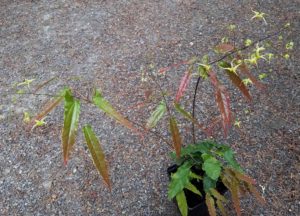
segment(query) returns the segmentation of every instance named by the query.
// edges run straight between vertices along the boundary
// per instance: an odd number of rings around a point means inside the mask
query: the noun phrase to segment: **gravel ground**
[[[35,114],[48,98],[44,95],[16,95],[2,96],[23,88],[13,85],[27,79],[34,79],[32,89],[53,77],[59,77],[40,90],[40,94],[54,94],[67,83],[85,96],[93,86],[100,87],[105,96],[125,114],[135,121],[143,123],[154,106],[149,106],[138,109],[134,105],[144,101],[144,93],[153,92],[152,102],[159,100],[151,82],[141,82],[143,69],[152,63],[155,68],[164,67],[195,55],[203,55],[226,34],[225,26],[233,23],[237,25],[241,34],[235,35],[241,39],[262,37],[277,30],[280,23],[291,22],[293,30],[299,30],[300,24],[299,16],[300,2],[296,0],[283,1],[269,0],[260,1],[232,0],[109,0],[63,0],[59,1],[47,0],[0,0],[0,78],[0,174],[0,215],[179,215],[174,204],[166,199],[167,178],[166,168],[173,163],[168,159],[169,147],[153,136],[148,135],[142,140],[135,134],[119,125],[88,104],[83,104],[80,124],[91,123],[100,138],[109,163],[113,187],[111,193],[107,190],[92,163],[80,132],[68,167],[63,167],[59,135],[62,122],[62,106],[46,118],[47,125],[29,133],[22,121],[24,111]],[[257,205],[251,197],[243,200],[243,215],[300,215],[299,177],[300,169],[299,156],[300,150],[299,115],[299,33],[284,34],[285,41],[294,40],[296,49],[288,61],[278,60],[271,65],[272,72],[261,66],[269,76],[265,81],[268,86],[266,91],[260,92],[253,88],[254,102],[247,106],[239,94],[233,94],[233,107],[241,124],[240,128],[232,131],[227,139],[216,133],[216,138],[230,144],[238,153],[238,159],[258,182],[261,190],[267,201],[265,206]],[[202,83],[199,90],[197,110],[203,110],[197,116],[205,121],[216,112],[211,89],[207,83]],[[174,89],[185,67],[179,67],[160,82],[163,88]],[[265,12],[268,25],[248,21],[252,15],[251,9]],[[190,107],[190,96],[189,91],[185,99]],[[183,130],[190,131],[188,125],[182,124]],[[189,143],[191,136],[186,136],[184,142]],[[168,135],[167,130],[162,130],[163,137]],[[245,109],[252,110],[245,115]],[[198,134],[199,139],[203,138],[203,134]]]

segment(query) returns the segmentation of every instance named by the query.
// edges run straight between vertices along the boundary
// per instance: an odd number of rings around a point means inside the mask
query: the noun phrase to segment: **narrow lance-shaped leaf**
[[[216,202],[217,206],[219,209],[222,216],[227,216],[227,214],[223,204],[220,200],[217,200]]]
[[[174,106],[177,111],[185,118],[191,121],[192,122],[199,128],[206,133],[208,133],[207,131],[202,124],[201,124],[194,118],[193,118],[191,114],[184,110],[184,108],[179,105],[181,104],[175,103],[174,102]]]
[[[36,88],[33,92],[34,93],[38,92],[39,90],[48,84],[52,81],[56,79],[58,77],[56,76],[44,82],[38,86]]]
[[[220,44],[215,48],[217,52],[224,53],[230,52],[234,50],[234,46],[230,44],[225,43],[221,43],[223,44]]]
[[[187,216],[188,214],[188,208],[185,193],[184,195],[184,191],[180,191],[176,196],[176,200],[180,211],[182,216]]]
[[[86,125],[85,127],[84,125],[83,131],[88,148],[92,156],[92,157],[94,164],[102,177],[109,188],[110,189],[111,189],[111,185],[109,175],[108,168],[102,148],[100,143],[98,139],[95,134],[90,125]]]
[[[163,101],[161,101],[159,105],[156,108],[151,114],[151,115],[147,121],[146,126],[146,128],[151,129],[149,128],[154,128],[166,112],[167,110],[166,103]]]
[[[111,117],[124,126],[132,130],[137,131],[137,129],[133,126],[131,122],[125,118],[120,113],[116,111],[112,105],[104,98],[98,90],[96,90],[94,95],[93,98],[93,102],[97,107],[103,111],[109,116]]]
[[[188,70],[187,70],[182,78],[176,95],[175,100],[176,103],[180,103],[179,102],[185,91],[188,85],[191,78],[192,71],[192,67],[190,66]]]
[[[71,94],[70,90],[66,90],[65,96],[64,115],[64,125],[62,131],[62,138],[63,156],[65,165],[67,164],[69,157],[70,152],[75,142],[75,140],[77,133],[78,125],[80,110],[80,103],[77,99],[76,101]]]
[[[176,153],[177,158],[180,158],[181,147],[182,143],[181,137],[179,131],[176,120],[174,117],[170,117],[170,131],[172,136],[174,148]]]
[[[255,185],[256,183],[256,181],[249,176],[246,175],[237,171],[233,170],[231,170],[235,173],[234,174],[238,179],[248,183],[249,184]]]
[[[230,100],[230,99],[227,91],[224,86],[220,84],[219,80],[217,78],[215,73],[211,70],[209,73],[210,80],[213,85],[215,89],[215,94],[216,102],[220,111],[222,118],[222,122],[225,136],[227,136],[227,132],[230,126],[231,122]]]
[[[201,192],[197,189],[197,187],[190,182],[185,186],[185,188],[194,193],[200,196],[202,196]]]
[[[239,189],[238,185],[232,185],[230,189],[231,194],[234,207],[238,216],[242,215],[241,214],[240,202],[239,199],[240,201],[239,194]]]
[[[41,120],[56,107],[57,107],[64,98],[64,96],[62,93],[61,95],[54,99],[50,101],[45,105],[43,109],[40,113],[36,115],[36,117],[32,119],[31,124],[33,124],[37,121],[40,121]]]
[[[235,178],[230,172],[230,170],[226,169],[224,171],[224,175],[221,176],[222,181],[227,188],[228,188],[231,193],[231,194],[233,205],[238,216],[242,215],[241,214],[240,202],[239,193],[239,184]]]
[[[208,209],[209,213],[210,216],[216,216],[216,212],[214,199],[211,197],[209,193],[206,193],[205,201]]]
[[[217,199],[223,202],[226,202],[227,201],[225,197],[219,193],[216,189],[212,188],[210,188],[210,193]]]
[[[252,98],[246,86],[243,82],[242,80],[237,74],[227,70],[225,70],[226,73],[233,84],[234,85],[239,89],[248,101],[252,101]],[[229,66],[226,67],[230,67],[230,64],[229,63],[225,63]]]
[[[255,187],[256,186],[250,185],[252,184],[247,184],[247,186],[249,190],[256,198],[261,204],[265,204],[266,203],[265,199],[261,196],[259,192]]]
[[[242,63],[239,67],[240,72],[246,75],[258,89],[262,90],[266,88],[265,85],[258,80],[256,78],[250,71],[246,64],[244,63]],[[240,60],[241,60],[241,56],[237,56],[237,59]]]

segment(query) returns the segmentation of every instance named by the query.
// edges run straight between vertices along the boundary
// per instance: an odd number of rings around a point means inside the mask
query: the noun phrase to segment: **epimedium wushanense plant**
[[[253,42],[248,38],[242,47],[235,47],[235,43],[231,43],[227,37],[222,38],[222,42],[214,48],[216,53],[221,56],[211,62],[206,54],[203,58],[194,57],[189,60],[170,65],[153,73],[153,67],[149,67],[152,71],[146,74],[154,81],[161,94],[162,100],[153,111],[144,126],[142,126],[127,119],[106,100],[99,90],[95,89],[91,98],[75,95],[75,91],[68,86],[45,105],[41,112],[31,119],[29,113],[24,112],[24,121],[28,123],[31,130],[46,124],[45,117],[64,100],[64,121],[62,131],[62,144],[64,163],[67,164],[72,148],[75,143],[79,121],[81,101],[84,101],[97,107],[110,117],[114,119],[119,123],[135,132],[143,135],[149,131],[167,143],[171,144],[153,129],[166,114],[173,143],[172,146],[175,151],[172,155],[178,166],[177,170],[171,174],[171,179],[168,189],[168,197],[176,200],[182,215],[188,215],[188,206],[184,192],[188,190],[204,198],[210,215],[216,215],[216,206],[218,207],[222,215],[226,215],[224,204],[226,200],[222,194],[217,189],[218,182],[222,182],[230,192],[237,215],[241,215],[239,196],[247,192],[253,193],[261,202],[265,202],[254,187],[255,181],[246,174],[236,160],[232,149],[225,145],[219,144],[211,140],[196,142],[195,126],[210,137],[213,129],[217,123],[221,123],[225,137],[234,121],[232,116],[230,102],[230,95],[223,83],[218,79],[218,75],[226,76],[235,87],[249,101],[253,100],[247,85],[254,85],[260,89],[266,88],[260,80],[268,76],[264,73],[259,74],[258,78],[250,72],[252,68],[257,68],[262,61],[269,62],[276,57],[289,58],[289,50],[293,49],[293,42],[286,43],[284,53],[276,56],[272,53],[267,51],[265,41],[271,37],[278,36],[282,40],[280,33],[289,28],[290,24],[288,23],[275,33]],[[221,115],[216,121],[206,127],[195,118],[195,108],[198,85],[201,80],[208,81],[213,85],[216,104]],[[109,189],[111,189],[108,166],[99,140],[90,125],[85,125],[82,130],[94,163]],[[180,83],[171,107],[167,102],[168,95],[163,91],[156,79],[156,74],[163,75],[173,68],[181,65],[188,65]],[[193,143],[183,148],[182,140],[175,112],[192,122]],[[191,113],[182,107],[180,102],[193,76],[197,79]],[[26,92],[22,89],[17,89],[17,94],[34,94],[43,87],[55,79],[53,78],[36,87],[35,91],[30,91],[29,85],[35,80],[29,79],[15,85],[19,88],[26,85],[30,92]],[[265,22],[264,13],[253,11],[255,15],[251,19],[259,19]],[[236,25],[229,25],[230,31],[235,31]],[[200,182],[200,188],[195,187],[194,182]]]

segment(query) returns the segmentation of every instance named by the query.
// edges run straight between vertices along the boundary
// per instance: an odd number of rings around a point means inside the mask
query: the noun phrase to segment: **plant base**
[[[188,208],[188,216],[209,216],[209,213],[206,205],[204,196],[205,194],[203,187],[203,182],[201,181],[197,181],[193,180],[192,182],[197,188],[201,193],[203,195],[202,197],[188,190],[184,190],[185,195],[187,200]],[[228,190],[224,185],[222,182],[217,182],[217,188],[216,188],[219,193],[223,194]],[[170,166],[167,170],[169,176],[170,178],[171,174],[176,172],[178,168],[178,165],[174,165]],[[198,169],[192,168],[195,173],[199,175],[203,175],[203,171]],[[175,200],[176,206],[177,204]]]

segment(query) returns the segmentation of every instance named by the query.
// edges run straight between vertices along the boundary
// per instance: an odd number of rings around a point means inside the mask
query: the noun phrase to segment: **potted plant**
[[[150,115],[145,126],[131,121],[118,112],[102,94],[99,90],[94,90],[92,97],[84,96],[74,88],[68,87],[56,95],[43,94],[54,97],[43,108],[41,112],[31,119],[28,113],[24,112],[24,122],[28,123],[31,130],[46,124],[43,119],[64,100],[64,117],[62,131],[62,146],[64,163],[67,164],[72,149],[75,143],[80,117],[81,101],[96,107],[117,122],[142,136],[148,132],[155,134],[159,138],[169,144],[167,140],[153,129],[166,113],[168,115],[169,127],[175,152],[170,155],[176,161],[176,165],[169,167],[168,172],[170,176],[170,181],[168,189],[168,197],[175,200],[182,215],[216,215],[216,206],[222,215],[226,215],[225,207],[226,199],[223,195],[227,189],[230,193],[237,215],[241,215],[239,196],[249,192],[254,195],[261,203],[265,202],[255,187],[255,181],[250,177],[246,175],[236,160],[232,149],[226,145],[220,144],[212,140],[206,140],[196,143],[195,126],[200,129],[209,137],[214,126],[220,122],[226,136],[233,121],[229,92],[218,78],[220,74],[227,77],[235,88],[244,96],[247,101],[251,101],[252,97],[249,91],[248,85],[254,85],[260,89],[265,89],[261,81],[267,75],[263,73],[259,74],[258,79],[250,71],[253,67],[257,68],[260,61],[270,62],[274,55],[266,52],[266,49],[262,43],[266,40],[281,33],[285,28],[289,27],[289,22],[277,32],[253,42],[249,39],[245,40],[245,45],[238,47],[226,37],[222,38],[222,43],[215,47],[216,54],[222,54],[210,62],[207,55],[202,58],[195,57],[158,70],[156,74],[163,75],[172,68],[182,65],[186,65],[187,69],[182,78],[172,106],[168,104],[167,96],[171,95],[163,91],[153,73],[147,73],[153,80],[162,97],[161,101]],[[195,119],[196,96],[200,79],[209,81],[213,86],[216,104],[221,116],[206,128]],[[104,153],[97,137],[90,125],[85,125],[82,130],[93,161],[96,167],[109,189],[111,188],[111,182],[109,176],[109,172]],[[190,121],[192,125],[193,144],[183,147],[175,112]],[[198,78],[195,86],[192,105],[192,113],[188,112],[180,105],[180,101],[184,94],[192,77]],[[35,93],[56,78],[52,78],[38,86],[34,91],[29,90],[29,86],[33,79],[29,79],[17,84],[17,88],[28,86],[28,92],[18,88],[17,94],[23,94],[44,95]],[[263,13],[255,12],[254,18],[264,19]],[[289,42],[286,46],[287,51],[293,48],[293,43]],[[235,25],[230,25],[230,31],[234,31]],[[289,58],[289,54],[287,53],[282,57]],[[245,50],[253,50],[246,53]],[[153,66],[148,68],[153,70]],[[216,73],[217,68],[220,73]]]
[[[170,181],[168,189],[168,199],[175,199],[182,216],[190,215],[188,216],[199,215],[204,216],[208,215],[212,216],[216,215],[216,206],[222,215],[227,215],[224,205],[227,201],[223,195],[228,189],[231,195],[234,207],[236,211],[237,215],[241,215],[240,204],[239,197],[247,193],[252,193],[261,203],[265,202],[255,187],[255,180],[245,174],[241,167],[235,159],[233,151],[227,146],[211,140],[206,140],[195,144],[191,144],[181,149],[181,153],[179,158],[177,158],[175,152],[170,155],[176,162],[176,164],[168,168],[168,173],[170,176]]]

